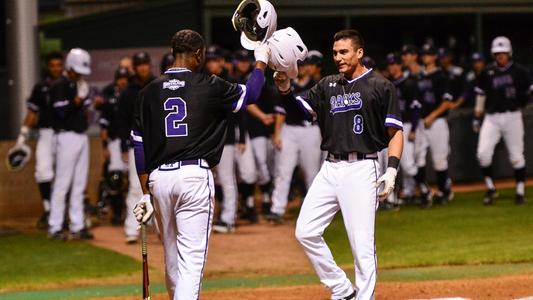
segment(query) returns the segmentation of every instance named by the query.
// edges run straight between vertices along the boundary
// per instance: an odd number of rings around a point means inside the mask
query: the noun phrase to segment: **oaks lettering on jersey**
[[[361,92],[352,92],[352,93],[340,95],[332,96],[330,99],[330,113],[334,114],[337,113],[344,112],[352,110],[360,110],[363,104],[361,97]]]

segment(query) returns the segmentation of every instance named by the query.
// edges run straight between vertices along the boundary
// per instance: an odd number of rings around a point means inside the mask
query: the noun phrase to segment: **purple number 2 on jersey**
[[[182,137],[188,135],[188,125],[185,123],[181,123],[187,116],[187,109],[186,102],[182,98],[178,97],[174,97],[172,98],[168,98],[164,103],[164,109],[167,111],[171,111],[165,118],[165,132],[167,137]]]

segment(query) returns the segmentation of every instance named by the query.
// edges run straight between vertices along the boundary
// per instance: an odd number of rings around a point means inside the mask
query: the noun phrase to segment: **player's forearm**
[[[143,192],[143,194],[148,194],[150,193],[148,187],[148,174],[144,173],[145,174],[138,174],[139,181]]]
[[[264,69],[256,68],[252,72],[249,78],[246,83],[246,93],[245,104],[248,105],[256,103],[261,93],[265,80]]]
[[[23,126],[27,126],[29,128],[33,127],[35,124],[37,120],[37,113],[33,111],[29,110],[27,110],[27,113],[25,118],[23,122]]]
[[[252,104],[248,106],[247,105],[247,110],[251,115],[259,120],[265,119],[266,115],[256,104]]]
[[[274,135],[280,136],[279,135],[281,134],[281,130],[282,126],[285,121],[285,116],[279,113],[278,112],[275,116],[275,122],[274,131]]]
[[[452,103],[449,101],[443,101],[439,106],[439,107],[430,113],[429,118],[435,119],[439,117],[443,114],[450,108]]]
[[[389,158],[391,157],[395,157],[400,160],[403,150],[403,131],[398,129],[389,127],[388,130],[389,136],[391,136],[391,140],[389,141],[388,150],[388,154]]]

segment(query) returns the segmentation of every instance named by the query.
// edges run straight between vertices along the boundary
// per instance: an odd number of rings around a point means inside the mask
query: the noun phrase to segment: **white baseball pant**
[[[320,149],[321,139],[320,127],[315,125],[309,126],[303,126],[283,125],[281,132],[281,149],[276,154],[276,172],[272,197],[272,206],[271,211],[276,214],[283,215],[287,206],[291,180],[295,167],[299,163],[304,172],[307,188],[309,188],[313,180],[320,168],[322,153]]]
[[[355,259],[356,288],[358,291],[356,299],[373,299],[376,280],[377,263],[374,233],[375,213],[378,206],[377,191],[375,184],[378,178],[379,164],[376,160],[361,160],[354,162],[333,162],[325,161],[313,182],[302,205],[297,222],[295,235],[302,246],[322,283],[332,291],[332,299],[340,299],[349,295],[353,292],[352,284],[344,272],[335,262],[331,252],[323,238],[324,231],[331,222],[337,211],[341,211],[353,255]]]
[[[54,169],[56,141],[54,130],[50,128],[39,128],[39,138],[37,142],[35,155],[36,159],[35,174],[36,183],[50,182],[54,179]]]
[[[204,267],[208,250],[208,243],[211,230],[214,202],[213,204],[214,194],[213,175],[204,161],[205,168],[197,165],[182,166],[177,169],[174,167],[179,164],[164,165],[150,173],[149,180],[149,186],[155,207],[157,224],[164,247],[166,284],[170,299],[179,300],[185,300],[198,299],[200,290]]]
[[[128,167],[127,163],[123,161],[122,157],[121,146],[121,142],[119,138],[118,138],[111,140],[108,144],[108,149],[110,154],[108,170],[111,171],[127,171]]]
[[[416,189],[416,183],[413,177],[417,174],[418,170],[415,159],[415,142],[409,141],[408,136],[411,131],[412,125],[410,122],[403,123],[403,137],[404,139],[402,157],[400,161],[400,164],[403,177],[403,191],[405,196],[414,196]]]
[[[220,220],[225,223],[231,225],[235,224],[236,215],[238,206],[238,195],[235,165],[237,165],[240,178],[244,183],[251,184],[255,183],[256,179],[255,168],[255,163],[251,144],[249,139],[247,136],[246,141],[247,141],[244,153],[240,153],[235,145],[231,144],[225,145],[222,154],[220,161],[217,167],[218,180],[221,186],[223,194],[223,200],[221,206]]]
[[[84,228],[85,224],[84,219],[84,191],[86,187],[88,174],[89,152],[88,135],[82,134],[71,131],[66,131],[57,133],[56,166],[55,178],[51,198],[51,207],[49,221],[49,232],[54,233],[61,230],[64,221],[65,199],[70,188],[69,210],[70,232],[77,232]]]
[[[269,164],[270,159],[274,154],[273,152],[274,150],[269,138],[262,136],[251,139],[251,144],[255,161],[255,165],[257,169],[257,180],[259,185],[264,185],[271,181],[271,176]]]
[[[495,147],[503,136],[509,155],[510,161],[514,169],[519,169],[525,167],[524,148],[524,126],[521,111],[487,114],[481,126],[477,151],[477,157],[482,167],[487,167],[491,165]]]
[[[429,129],[424,128],[422,119],[417,127],[415,143],[415,158],[417,167],[422,167],[426,166],[426,159],[428,148],[430,149],[435,171],[444,171],[448,169],[449,141],[449,129],[447,121],[445,118],[437,118]]]
[[[135,160],[134,153],[133,149],[129,149],[128,154],[128,162],[129,174],[128,172],[129,184],[128,191],[126,199],[126,218],[124,224],[124,229],[126,236],[139,236],[138,223],[133,212],[133,210],[136,204],[141,198],[143,194],[139,179],[137,173],[135,165]]]

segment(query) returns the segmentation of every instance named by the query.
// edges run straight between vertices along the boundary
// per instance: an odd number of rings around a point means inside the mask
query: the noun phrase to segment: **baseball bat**
[[[141,234],[142,250],[143,272],[143,300],[150,300],[149,283],[149,273],[148,269],[147,250],[146,224],[145,223],[141,223]]]

